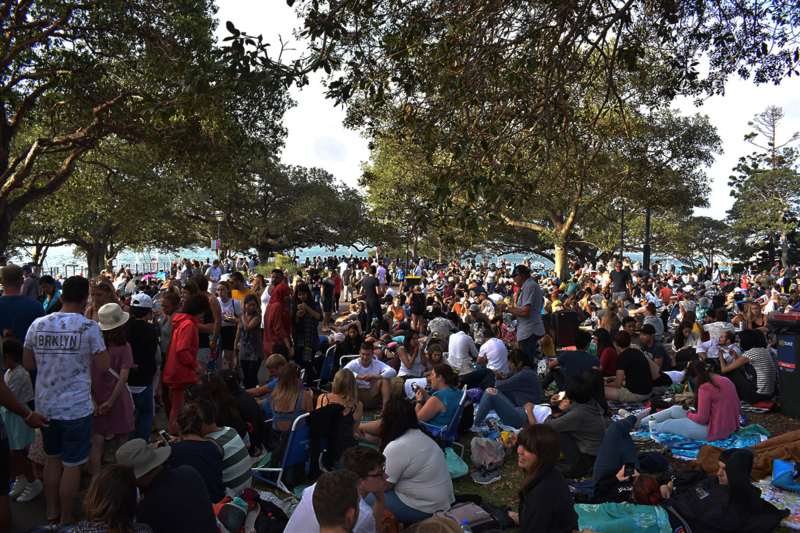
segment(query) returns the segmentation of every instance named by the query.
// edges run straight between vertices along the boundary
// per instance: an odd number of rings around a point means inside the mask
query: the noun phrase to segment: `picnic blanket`
[[[609,400],[607,401],[609,409],[613,412],[615,412],[621,409],[624,409],[630,412],[636,411],[645,408],[650,407],[650,401],[640,402],[631,402],[631,403]]]
[[[726,439],[714,441],[694,440],[680,435],[665,433],[657,433],[652,436],[648,430],[641,430],[630,434],[635,439],[651,439],[668,448],[674,457],[685,460],[692,460],[697,458],[701,448],[705,446],[712,446],[719,449],[748,448],[766,440],[770,434],[766,429],[756,423],[742,428]]]
[[[773,411],[778,405],[774,402],[768,401],[762,401],[754,404],[750,404],[746,402],[741,402],[741,411],[745,412],[756,413],[767,413]]]
[[[800,530],[800,494],[783,490],[773,486],[769,478],[754,483],[762,492],[762,498],[779,509],[785,510],[789,510],[791,514],[782,521],[782,525],[793,530]]]
[[[599,533],[671,533],[672,531],[667,513],[661,506],[639,505],[628,503],[603,503],[601,504],[577,504],[573,507],[578,515],[579,530],[587,529]]]

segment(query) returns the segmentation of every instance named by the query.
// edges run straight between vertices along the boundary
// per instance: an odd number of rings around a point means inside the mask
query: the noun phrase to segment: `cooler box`
[[[800,369],[798,369],[798,360],[800,360],[800,314],[793,315],[778,315],[769,320],[770,329],[776,333],[777,341],[777,361],[780,384],[780,395],[781,411],[787,415],[800,418]]]

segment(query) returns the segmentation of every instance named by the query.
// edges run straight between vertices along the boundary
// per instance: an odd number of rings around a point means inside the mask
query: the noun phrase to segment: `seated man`
[[[374,357],[372,342],[363,342],[360,349],[359,358],[349,362],[345,367],[357,377],[358,393],[358,398],[362,403],[365,409],[379,409],[388,402],[391,392],[390,379],[396,376],[396,371],[388,365]]]
[[[591,343],[592,336],[586,331],[579,329],[576,335],[576,350],[564,350],[560,352],[557,358],[549,362],[550,373],[542,385],[545,389],[554,379],[560,390],[564,389],[566,382],[569,378],[575,378],[594,368],[599,368],[600,364],[599,359],[595,356],[590,354],[586,351]]]
[[[212,504],[204,480],[193,467],[185,465],[169,468],[165,464],[171,453],[171,447],[152,448],[142,439],[137,438],[124,443],[116,452],[117,462],[133,468],[137,485],[142,495],[137,508],[136,515],[138,520],[149,525],[155,533],[212,533],[217,531],[216,520],[212,510]]]
[[[642,402],[649,398],[652,392],[653,383],[650,364],[643,352],[630,346],[630,337],[626,331],[620,331],[613,337],[619,353],[617,364],[616,376],[608,381],[605,386],[605,395],[608,400],[623,402]]]
[[[513,373],[506,379],[496,381],[495,387],[486,389],[481,399],[474,417],[474,426],[477,427],[482,425],[488,413],[492,410],[496,412],[504,425],[520,428],[526,424],[526,416],[523,408],[527,403],[540,404],[545,400],[536,371],[524,362],[524,358],[520,350],[512,350],[509,363]]]
[[[567,384],[566,395],[568,402],[562,402],[559,406],[561,412],[552,415],[543,422],[557,431],[560,435],[562,459],[556,466],[567,478],[577,478],[586,475],[591,471],[606,429],[604,410],[594,398],[594,384],[591,370],[576,378],[570,378]],[[525,410],[529,425],[537,424],[532,404],[525,404]]]
[[[356,533],[372,533],[380,530],[375,524],[382,524],[384,511],[383,506],[383,498],[386,487],[384,469],[384,457],[380,452],[372,448],[356,446],[345,451],[341,459],[343,469],[352,473],[356,476],[356,487],[358,494],[358,516],[352,531]],[[315,491],[316,483],[303,490],[302,497],[285,528],[283,533],[316,533],[320,531],[320,525],[317,520],[314,512]],[[370,494],[374,495],[375,503],[372,507],[363,499]]]
[[[320,533],[336,533],[353,531],[358,522],[359,514],[359,495],[357,487],[358,479],[356,474],[348,470],[324,473],[317,481],[312,499],[312,507]]]

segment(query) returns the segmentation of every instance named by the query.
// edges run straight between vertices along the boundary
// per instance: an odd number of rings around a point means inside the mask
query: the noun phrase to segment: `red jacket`
[[[172,317],[173,330],[163,377],[163,383],[173,387],[179,387],[191,385],[198,381],[197,371],[198,365],[197,359],[199,347],[198,320],[193,316],[182,313],[175,313]]]

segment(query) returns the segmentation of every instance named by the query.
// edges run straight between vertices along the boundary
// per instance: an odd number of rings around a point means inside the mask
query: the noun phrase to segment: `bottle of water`
[[[461,521],[461,531],[464,533],[472,533],[472,531],[470,527],[469,526],[469,521],[465,519]]]

